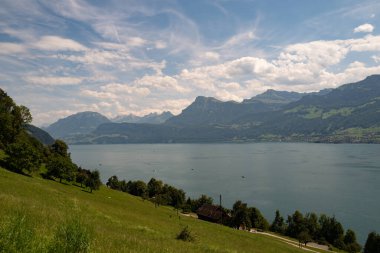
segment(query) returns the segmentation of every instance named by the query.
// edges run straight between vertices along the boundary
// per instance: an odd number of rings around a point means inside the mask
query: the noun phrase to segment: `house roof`
[[[203,204],[197,211],[197,215],[200,216],[209,217],[209,218],[217,220],[221,218],[225,213],[220,206],[218,206],[207,204]]]

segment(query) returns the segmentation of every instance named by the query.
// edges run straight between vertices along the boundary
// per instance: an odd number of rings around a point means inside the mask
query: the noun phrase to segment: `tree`
[[[205,204],[209,204],[212,205],[213,203],[213,199],[210,197],[206,195],[202,194],[198,199],[190,201],[191,205],[191,210],[194,212],[196,212],[201,206]]]
[[[349,229],[346,232],[346,233],[343,240],[345,245],[345,248],[344,248],[347,252],[352,253],[360,252],[361,251],[361,247],[357,241],[355,232]]]
[[[243,203],[243,202],[239,200],[234,203],[232,213],[232,226],[237,229],[241,227],[245,229],[250,229],[251,227],[251,222],[249,214],[249,210],[246,203]]]
[[[31,114],[29,108],[25,107],[27,106],[20,105],[19,107],[21,120],[23,125],[29,124],[32,122],[32,118],[33,119]]]
[[[156,178],[151,178],[147,185],[148,196],[151,198],[157,195],[162,193],[163,186],[163,182],[159,180],[154,179]]]
[[[25,170],[31,172],[38,169],[40,165],[40,157],[38,151],[31,145],[29,143],[26,138],[20,138],[15,142],[6,146],[5,153],[7,154],[6,163],[7,167],[14,172],[21,173]]]
[[[60,156],[61,155],[52,155],[46,165],[47,170],[47,174],[50,178],[51,177],[59,178],[61,183],[63,178],[64,179],[70,181],[74,179],[76,169],[74,165],[69,158]]]
[[[306,246],[308,242],[311,242],[311,237],[309,233],[306,228],[306,230],[301,231],[297,236],[297,238],[299,241],[300,246],[302,244],[304,244],[306,248]]]
[[[270,231],[282,234],[285,234],[286,229],[286,225],[284,221],[284,219],[280,214],[279,210],[276,210],[275,217],[274,221],[273,222],[270,227]]]
[[[85,183],[86,187],[89,187],[91,194],[93,190],[98,190],[102,183],[101,182],[100,178],[100,174],[98,170],[94,170],[96,171],[91,171],[88,178],[87,179]]]
[[[292,216],[288,216],[288,221],[287,219],[288,226],[286,232],[287,235],[293,237],[293,238],[297,238],[297,237],[300,233],[306,229],[303,215],[302,214],[300,211],[296,210]]]
[[[375,232],[371,232],[370,234],[369,232],[364,248],[364,253],[380,253],[380,235]]]
[[[67,151],[68,151],[68,147],[66,143],[64,141],[57,139],[51,146],[51,148],[52,152],[59,155],[63,157],[70,157],[70,156]]]
[[[252,227],[263,230],[265,231],[269,229],[269,224],[268,222],[257,208],[253,207],[252,207],[248,209],[250,218],[250,220]]]
[[[318,216],[314,213],[307,213],[304,218],[305,226],[311,237],[315,240],[317,239],[320,228],[318,221]]]
[[[7,93],[0,89],[0,123],[1,121],[0,128],[0,148],[6,147],[9,144],[14,142],[20,132],[22,131],[25,124],[32,120],[29,111],[30,110],[23,106],[17,106],[12,99],[12,98],[7,95]],[[24,113],[24,115],[21,114]]]
[[[319,239],[321,240],[325,240],[329,243],[332,244],[337,247],[344,247],[343,237],[344,231],[342,225],[337,221],[335,217],[329,217],[325,215],[321,215],[319,219],[320,230],[319,235]]]
[[[147,187],[146,183],[140,180],[136,181],[130,181],[127,183],[128,191],[131,194],[137,196],[141,196],[141,197],[146,195],[147,191]]]
[[[117,176],[116,175],[112,175],[114,176],[111,176],[108,180],[106,184],[106,186],[112,189],[119,190],[120,190],[120,183]]]
[[[91,172],[88,170],[84,169],[83,170],[80,166],[77,171],[75,179],[76,181],[76,183],[80,183],[80,186],[83,187],[83,183],[84,185],[87,179],[88,179]]]

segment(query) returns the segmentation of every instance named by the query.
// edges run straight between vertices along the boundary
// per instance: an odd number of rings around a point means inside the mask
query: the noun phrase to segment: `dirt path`
[[[298,242],[293,241],[289,239],[279,236],[268,233],[262,232],[256,232],[256,233],[269,236],[280,239],[282,241],[286,243],[294,246],[298,248],[299,248]],[[316,243],[310,243],[306,246],[309,247],[317,249],[324,250],[328,252],[333,252],[331,253],[335,252],[333,251],[328,250],[328,248],[326,249],[327,246],[315,244]],[[320,252],[307,248],[303,247],[301,248],[307,251],[313,252],[320,253]]]

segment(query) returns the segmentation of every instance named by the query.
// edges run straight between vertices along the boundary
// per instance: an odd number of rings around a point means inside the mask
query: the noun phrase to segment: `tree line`
[[[82,169],[72,162],[67,144],[60,140],[56,140],[51,146],[46,146],[30,135],[26,130],[26,126],[32,122],[32,116],[29,109],[22,105],[18,105],[0,88],[0,149],[4,150],[5,158],[0,161],[0,165],[11,171],[22,174],[31,174],[39,172],[44,178],[53,179],[58,179],[61,183],[63,179],[67,182],[79,183],[82,187],[86,187],[91,191],[98,189],[101,184],[99,172]]]

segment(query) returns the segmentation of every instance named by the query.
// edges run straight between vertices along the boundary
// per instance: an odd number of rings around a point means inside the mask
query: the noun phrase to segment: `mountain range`
[[[51,125],[56,127],[60,125],[69,128],[71,133],[62,137],[69,143],[152,143],[185,142],[234,142],[257,141],[300,141],[323,142],[373,142],[380,143],[380,75],[373,75],[359,82],[343,85],[335,89],[330,89],[312,93],[303,93],[269,90],[252,98],[244,100],[240,103],[233,101],[224,102],[211,97],[200,96],[177,116],[171,116],[157,124],[145,123],[139,119],[133,119],[135,123],[116,123],[97,115],[102,120],[87,124],[81,119],[81,124],[88,127],[77,129],[64,124],[74,114]],[[55,137],[55,133],[49,131],[51,126],[46,130]]]
[[[138,116],[133,114],[125,115],[120,115],[110,120],[113,122],[118,123],[142,123],[155,124],[159,124],[163,123],[170,118],[174,116],[171,112],[167,111],[165,111],[160,114],[156,113],[151,113],[144,116]]]

